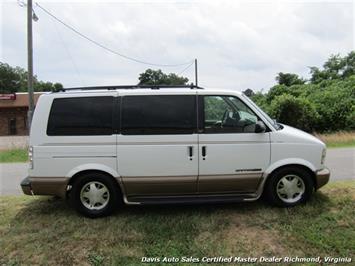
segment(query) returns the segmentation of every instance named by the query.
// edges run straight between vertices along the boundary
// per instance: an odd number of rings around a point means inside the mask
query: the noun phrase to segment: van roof
[[[203,88],[192,84],[188,85],[141,85],[137,84],[135,85],[123,85],[103,86],[92,86],[84,87],[64,88],[58,89],[58,91],[62,91],[81,90],[118,90],[122,89],[126,90],[131,89],[148,89],[157,90],[165,88],[166,89],[184,88],[193,89],[203,89]]]
[[[102,86],[88,87],[66,88],[61,89],[51,94],[66,94],[95,93],[120,92],[123,94],[137,94],[146,95],[167,94],[165,93],[172,94],[176,93],[181,94],[196,94],[197,89],[200,94],[209,94],[213,93],[220,94],[218,93],[226,94],[224,93],[242,94],[240,91],[234,90],[204,88],[193,85],[174,86],[158,85],[149,85],[151,86],[143,85],[120,85],[118,86]]]

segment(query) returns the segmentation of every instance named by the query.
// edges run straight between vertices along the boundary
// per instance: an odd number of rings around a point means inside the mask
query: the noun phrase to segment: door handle
[[[193,154],[193,146],[189,146],[188,149],[189,155],[189,159],[192,160]]]
[[[202,156],[204,161],[206,158],[205,159],[206,155],[206,146],[202,146]]]

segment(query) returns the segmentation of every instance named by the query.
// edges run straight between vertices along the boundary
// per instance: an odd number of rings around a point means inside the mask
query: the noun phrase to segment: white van
[[[76,209],[85,216],[96,217],[110,214],[120,203],[131,204],[145,204],[254,201],[263,195],[274,205],[289,207],[307,201],[313,192],[328,183],[330,172],[324,165],[326,145],[316,138],[300,130],[274,122],[246,96],[236,91],[204,89],[192,86],[159,87],[143,86],[118,86],[69,89],[43,95],[39,99],[34,115],[30,135],[30,164],[29,175],[21,184],[24,193],[30,195],[55,195],[71,199]]]

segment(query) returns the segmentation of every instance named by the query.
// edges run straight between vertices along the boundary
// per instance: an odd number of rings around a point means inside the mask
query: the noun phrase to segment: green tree
[[[301,78],[296,74],[291,73],[287,73],[279,72],[275,79],[278,83],[279,85],[283,85],[287,86],[303,84],[305,83],[305,80]]]
[[[21,86],[20,82],[21,78],[19,74],[11,67],[7,64],[0,62],[0,92],[3,93],[7,93],[5,92],[11,93],[16,92],[19,87]]]
[[[310,78],[311,83],[319,83],[325,80],[329,80],[342,79],[349,77],[355,74],[355,51],[351,51],[347,56],[341,57],[339,54],[335,55],[331,55],[328,59],[323,65],[323,69],[319,69],[318,67],[310,67],[311,80]]]
[[[262,93],[264,92],[258,91],[260,92],[257,92],[253,95],[250,98],[261,108],[266,112],[268,112],[269,106],[268,101],[267,103],[266,95]]]
[[[355,75],[355,51],[351,51],[344,59],[344,64],[342,76],[344,78],[351,77],[349,76]]]
[[[289,88],[289,87],[283,84],[281,85],[276,85],[270,88],[269,92],[265,95],[267,103],[271,103],[272,100],[278,96],[285,94],[289,94],[290,89]]]
[[[147,70],[139,75],[139,85],[187,85],[188,81],[189,81],[187,77],[177,76],[179,75],[173,73],[167,74],[163,73],[161,69],[155,70],[151,69],[147,69]]]
[[[320,68],[315,67],[311,67],[310,70],[312,76],[311,78],[311,82],[316,83],[318,83],[324,80],[330,80],[337,79],[341,78],[341,71],[344,66],[344,62],[343,58],[341,58],[339,54],[335,55],[331,55],[329,59],[325,62],[323,66],[323,70],[318,69]]]
[[[271,111],[272,117],[276,118],[276,120],[282,123],[298,128],[302,129],[309,132],[313,130],[317,123],[318,117],[315,107],[310,101],[304,98],[297,98],[291,95],[285,94],[275,98],[271,105]]]
[[[320,117],[315,129],[318,131],[332,131],[350,129],[355,129],[355,109],[355,75],[354,75],[344,80],[324,81],[314,88],[313,93],[308,96],[308,98],[315,106]]]
[[[256,93],[251,89],[249,88],[244,91],[243,92],[246,96],[251,97]]]
[[[27,79],[27,71],[20,67],[11,67],[9,64],[0,62],[0,93],[26,92],[28,90]],[[34,75],[33,80],[34,91],[51,91],[56,90],[63,87],[61,83],[46,82],[38,80]]]
[[[310,82],[316,84],[324,80],[327,80],[328,78],[328,77],[327,73],[321,70],[317,67],[310,67],[310,71],[311,77]]]
[[[309,83],[286,85],[291,83],[281,82],[286,84],[278,84],[274,86],[266,93],[258,92],[251,97],[255,102],[273,117],[280,121],[307,131],[314,130],[318,132],[345,130],[355,130],[355,51],[352,51],[343,57],[336,55],[330,56],[323,65],[323,68],[313,67],[311,69],[312,76]]]
[[[329,59],[325,62],[323,66],[325,71],[329,73],[329,76],[333,79],[339,78],[340,77],[340,73],[344,66],[345,62],[344,58],[343,58],[338,54],[336,55],[331,55]]]

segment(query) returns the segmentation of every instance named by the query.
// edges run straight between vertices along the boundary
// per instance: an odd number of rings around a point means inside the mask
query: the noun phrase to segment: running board
[[[155,205],[168,204],[190,204],[213,203],[234,203],[239,202],[256,200],[257,197],[249,195],[241,195],[211,196],[193,196],[189,195],[190,196],[161,196],[139,197],[141,196],[133,197],[128,197],[127,199],[129,204]]]

